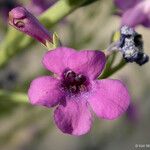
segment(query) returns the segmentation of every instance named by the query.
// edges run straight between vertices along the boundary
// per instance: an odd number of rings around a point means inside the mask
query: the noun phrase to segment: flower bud
[[[48,41],[52,42],[52,38],[51,35],[41,23],[29,12],[23,7],[17,7],[13,9],[9,12],[9,24],[14,27],[18,30],[25,33],[39,41],[43,44],[46,45],[47,40]]]
[[[121,51],[123,54],[123,58],[128,62],[135,62],[140,65],[142,65],[148,62],[149,60],[149,56],[144,53],[144,49],[143,45],[144,43],[142,37],[142,35],[136,32],[134,29],[127,26],[123,26],[121,29],[120,34],[121,32],[120,43],[120,47]]]

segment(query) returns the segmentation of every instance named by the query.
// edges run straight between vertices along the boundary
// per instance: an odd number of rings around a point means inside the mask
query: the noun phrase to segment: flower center
[[[84,91],[87,91],[87,86],[88,84],[87,79],[84,75],[80,74],[76,74],[74,71],[70,70],[68,71],[66,71],[63,75],[62,85],[63,89],[68,91],[68,92],[76,94]]]

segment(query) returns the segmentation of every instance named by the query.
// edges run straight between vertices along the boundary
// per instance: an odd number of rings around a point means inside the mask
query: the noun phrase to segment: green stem
[[[11,27],[10,27],[4,39],[0,44],[0,68],[1,68],[8,63],[9,59],[16,54],[25,50],[30,46],[33,45],[34,41],[33,39],[16,30]],[[45,27],[51,28],[53,26],[66,16],[68,15],[84,3],[87,0],[78,0],[74,2],[74,0],[71,4],[70,0],[59,0],[56,4],[46,11],[40,16],[39,15],[39,20],[43,23]]]
[[[101,76],[102,76],[108,73],[110,70],[113,64],[116,57],[116,54],[118,53],[113,53],[112,55],[107,58],[107,62],[104,70]]]
[[[1,101],[6,99],[12,102],[16,102],[19,103],[17,102],[22,103],[28,103],[28,98],[26,94],[25,93],[15,92],[8,91],[4,90],[0,90],[0,99]]]
[[[119,64],[112,68],[105,68],[104,72],[103,73],[100,77],[99,79],[103,79],[108,77],[112,75],[121,69],[127,64],[124,60],[125,59],[122,59]]]
[[[81,1],[77,3],[79,4],[74,5],[70,5],[68,1],[69,0],[61,0],[52,7],[43,13],[39,18],[39,20],[43,23],[44,23],[45,26],[49,28],[54,25],[58,22],[63,18],[68,15],[81,5],[85,0],[79,0]]]

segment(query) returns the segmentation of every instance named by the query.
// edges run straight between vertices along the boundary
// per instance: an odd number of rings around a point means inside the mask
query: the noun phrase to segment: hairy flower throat
[[[63,89],[68,91],[69,92],[74,93],[78,94],[76,93],[82,92],[87,90],[87,84],[88,86],[87,79],[84,75],[80,74],[76,74],[74,71],[70,70],[68,71],[66,71],[63,75],[62,85]]]

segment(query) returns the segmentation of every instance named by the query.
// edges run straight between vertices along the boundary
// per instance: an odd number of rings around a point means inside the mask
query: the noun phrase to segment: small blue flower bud
[[[123,26],[120,31],[121,36],[120,37],[120,42],[119,46],[121,53],[122,51],[123,57],[126,61],[127,62],[135,62],[140,65],[142,65],[148,62],[149,61],[149,57],[144,52],[143,44],[142,35],[138,33],[132,28],[125,26]]]

